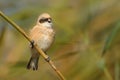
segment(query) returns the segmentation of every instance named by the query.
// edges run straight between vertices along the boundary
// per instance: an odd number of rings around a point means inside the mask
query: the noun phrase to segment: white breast
[[[38,40],[38,45],[41,49],[45,51],[49,48],[53,41],[54,40],[49,38],[51,37],[47,35],[43,35],[41,39]]]

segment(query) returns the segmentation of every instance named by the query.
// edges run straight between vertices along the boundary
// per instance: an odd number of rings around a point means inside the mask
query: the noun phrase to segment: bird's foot
[[[34,48],[34,43],[35,43],[33,39],[30,43],[30,47],[33,48]]]

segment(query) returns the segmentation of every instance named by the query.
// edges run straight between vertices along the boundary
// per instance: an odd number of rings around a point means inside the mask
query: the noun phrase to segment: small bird
[[[38,17],[38,19],[36,24],[30,31],[30,37],[33,41],[34,43],[35,41],[35,45],[36,43],[39,47],[40,48],[46,53],[46,52],[50,47],[54,40],[55,34],[55,32],[53,28],[52,20],[49,14],[48,13],[44,13],[42,14]],[[33,45],[33,43],[31,43],[31,48],[30,46],[32,55],[27,66],[27,69],[31,69],[36,70],[38,69],[38,64],[39,56],[40,56],[38,52],[36,50]]]

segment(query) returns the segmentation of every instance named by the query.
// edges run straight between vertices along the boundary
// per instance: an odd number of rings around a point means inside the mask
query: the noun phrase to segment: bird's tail
[[[28,63],[27,68],[27,69],[31,69],[32,67],[33,70],[37,70],[38,68],[38,64],[39,56],[37,57],[31,57]]]

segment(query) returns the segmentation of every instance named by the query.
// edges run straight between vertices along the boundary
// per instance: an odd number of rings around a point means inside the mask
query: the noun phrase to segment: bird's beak
[[[48,22],[51,23],[51,19],[48,19]]]

